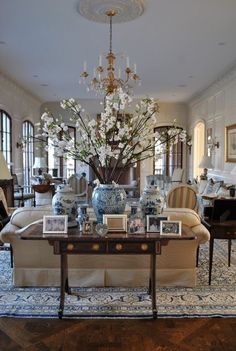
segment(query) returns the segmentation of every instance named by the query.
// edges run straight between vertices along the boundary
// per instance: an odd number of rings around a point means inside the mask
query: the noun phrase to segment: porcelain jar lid
[[[56,192],[68,192],[66,193],[70,192],[74,192],[73,190],[69,185],[65,184],[59,184],[57,187]]]

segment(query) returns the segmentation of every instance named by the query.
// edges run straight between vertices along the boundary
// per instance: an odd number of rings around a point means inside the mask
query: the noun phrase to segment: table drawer
[[[101,253],[106,253],[106,243],[92,242],[79,242],[81,243],[73,242],[71,242],[66,243],[62,243],[61,252],[66,252],[67,254],[82,253],[96,254]]]
[[[155,242],[148,242],[150,243],[144,242],[131,242],[133,243],[126,242],[128,243],[120,242],[120,243],[116,241],[117,242],[109,242],[108,245],[108,252],[114,254],[130,254],[136,254],[134,253],[141,254],[149,254],[155,252]]]

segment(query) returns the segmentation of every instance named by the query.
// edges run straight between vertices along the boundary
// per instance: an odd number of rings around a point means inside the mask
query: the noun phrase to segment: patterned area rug
[[[236,317],[236,242],[234,241],[232,245],[233,250],[232,254],[231,267],[227,267],[227,245],[225,241],[221,240],[216,240],[215,245],[212,276],[212,285],[208,287],[208,244],[201,246],[198,273],[198,285],[194,288],[157,288],[157,295],[158,317],[174,317],[178,318],[185,317]],[[64,316],[68,318],[152,318],[151,301],[146,288],[141,287],[139,288],[80,288],[71,290],[77,295],[66,296]],[[52,318],[57,318],[57,312],[59,304],[59,288],[12,288],[11,281],[10,254],[6,251],[0,251],[0,316],[17,317]]]

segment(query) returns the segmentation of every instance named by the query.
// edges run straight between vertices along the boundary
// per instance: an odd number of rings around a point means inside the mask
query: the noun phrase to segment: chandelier
[[[126,66],[123,72],[123,79],[121,68],[116,66],[116,56],[112,50],[112,21],[113,17],[117,14],[115,10],[110,10],[105,12],[106,16],[108,16],[110,25],[109,51],[105,57],[107,61],[107,66],[103,68],[102,61],[102,55],[99,55],[99,60],[98,65],[93,71],[93,75],[92,79],[89,79],[89,74],[87,70],[87,63],[88,62],[84,61],[83,71],[80,76],[83,79],[79,82],[87,85],[87,91],[91,90],[99,93],[108,95],[114,92],[121,87],[125,91],[129,91],[132,87],[131,82],[137,83],[141,84],[141,80],[137,74],[137,67],[135,63],[133,66],[133,71],[130,67],[130,62],[129,57],[126,57]]]

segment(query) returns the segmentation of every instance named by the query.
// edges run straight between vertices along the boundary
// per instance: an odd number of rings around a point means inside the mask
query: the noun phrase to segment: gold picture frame
[[[231,162],[235,163],[236,161],[236,124],[233,125],[227,126],[226,127],[226,162]]]
[[[127,215],[119,214],[109,214],[107,215],[103,215],[103,223],[107,225],[108,227],[108,232],[127,232]]]

